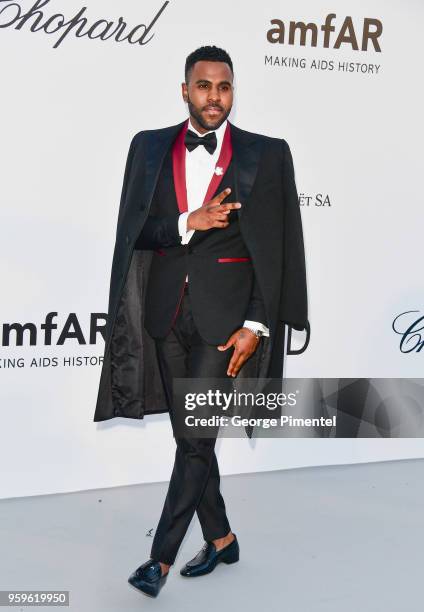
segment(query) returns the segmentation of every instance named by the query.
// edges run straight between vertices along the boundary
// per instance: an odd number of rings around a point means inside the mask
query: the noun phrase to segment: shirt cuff
[[[187,220],[189,213],[188,211],[181,213],[178,219],[178,230],[181,237],[181,244],[187,244],[189,241],[195,230],[191,230],[187,231]]]
[[[252,330],[253,331],[261,330],[262,331],[264,336],[269,336],[269,328],[268,328],[263,324],[262,323],[248,320],[246,320],[242,326]]]

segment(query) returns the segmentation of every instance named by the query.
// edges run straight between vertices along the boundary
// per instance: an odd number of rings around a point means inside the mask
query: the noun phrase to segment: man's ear
[[[188,90],[187,85],[184,81],[181,85],[182,89],[182,95],[184,102],[188,103]]]

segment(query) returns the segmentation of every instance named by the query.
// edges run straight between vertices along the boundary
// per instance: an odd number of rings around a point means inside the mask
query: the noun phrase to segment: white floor
[[[77,612],[134,612],[143,609],[192,612],[243,610],[302,612],[422,612],[424,553],[423,531],[424,459],[357,465],[307,468],[222,477],[221,484],[230,522],[240,544],[240,561],[232,565],[221,564],[209,575],[190,579],[179,576],[179,568],[201,548],[203,541],[197,518],[193,520],[167,581],[156,600],[132,589],[127,583],[128,574],[148,558],[154,530],[163,504],[167,483],[152,484],[76,493],[4,500],[0,502],[0,590],[70,590],[70,610]],[[36,607],[39,611],[55,608]]]

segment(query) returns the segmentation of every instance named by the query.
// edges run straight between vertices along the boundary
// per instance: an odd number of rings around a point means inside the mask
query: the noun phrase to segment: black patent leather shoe
[[[162,586],[165,584],[169,571],[162,576],[161,567],[160,563],[150,559],[135,570],[128,579],[129,584],[148,595],[153,597],[157,596]]]
[[[205,543],[199,553],[180,570],[180,575],[188,577],[193,577],[206,574],[212,572],[220,561],[227,564],[236,563],[239,559],[239,546],[236,535],[234,534],[235,538],[232,542],[223,548],[217,551],[214,543],[211,541]]]

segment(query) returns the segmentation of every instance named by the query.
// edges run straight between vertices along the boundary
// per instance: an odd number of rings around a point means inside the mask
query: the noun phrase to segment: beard
[[[201,113],[201,109],[195,107],[188,97],[187,101],[190,115],[195,119],[202,128],[209,131],[218,129],[224,122],[230,114],[231,108],[223,114],[220,118],[215,121],[207,122]],[[223,107],[219,105],[208,105],[210,106],[214,106],[220,110],[224,111]]]

